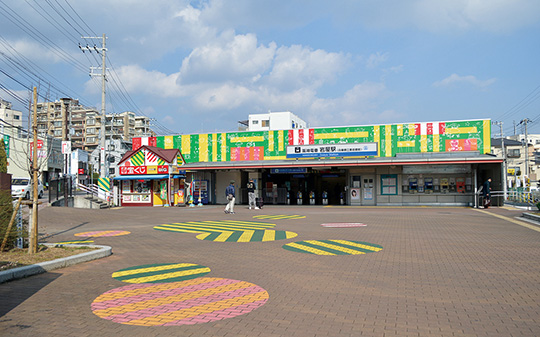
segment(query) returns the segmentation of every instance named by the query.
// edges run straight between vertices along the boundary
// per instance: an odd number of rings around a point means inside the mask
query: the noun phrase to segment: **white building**
[[[307,123],[299,117],[289,111],[282,112],[270,112],[262,114],[251,114],[249,115],[247,131],[275,130],[300,129],[307,128]]]

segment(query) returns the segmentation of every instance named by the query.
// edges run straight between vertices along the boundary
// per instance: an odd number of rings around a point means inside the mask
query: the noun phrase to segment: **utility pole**
[[[102,40],[102,48],[99,50],[94,44],[93,48],[88,46],[84,47],[79,45],[79,47],[83,52],[87,51],[92,52],[92,49],[99,54],[101,51],[102,61],[101,74],[94,74],[93,70],[98,69],[92,66],[90,76],[102,76],[102,95],[101,118],[101,126],[100,149],[100,177],[107,177],[108,173],[105,169],[105,146],[106,130],[105,126],[106,120],[106,107],[105,109],[106,101],[106,50],[106,36],[104,33],[101,38]],[[98,39],[101,37],[81,37],[84,39]]]
[[[32,127],[33,135],[33,146],[32,150],[33,154],[32,161],[33,192],[32,213],[32,228],[29,243],[29,249],[28,253],[33,254],[37,253],[38,229],[38,172],[37,157],[38,151],[37,122],[37,89],[35,86],[33,89],[33,123]]]
[[[501,146],[503,159],[502,174],[503,192],[504,200],[507,200],[507,179],[506,154],[504,142],[503,129],[503,122],[492,122],[492,124],[498,125],[500,128]]]
[[[526,118],[522,120],[521,120],[519,124],[524,124],[525,130],[525,139],[524,143],[525,149],[525,176],[528,180],[529,176],[529,164],[528,138],[527,123],[532,121],[527,118]],[[524,183],[524,188],[526,188],[525,184],[525,180]]]

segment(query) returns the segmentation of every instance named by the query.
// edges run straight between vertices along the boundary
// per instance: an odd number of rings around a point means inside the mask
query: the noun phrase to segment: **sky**
[[[28,89],[37,85],[41,101],[69,96],[88,106],[101,107],[101,78],[89,76],[90,67],[101,67],[101,54],[85,52],[78,46],[101,49],[101,39],[85,39],[81,36],[106,37],[108,77],[106,113],[129,111],[152,118],[157,134],[180,134],[234,131],[248,115],[273,111],[290,111],[305,120],[310,127],[344,126],[491,118],[493,122],[502,122],[504,135],[523,133],[523,120],[528,119],[528,133],[540,133],[540,0],[292,0],[283,1],[223,0],[194,1],[172,0],[47,0],[0,1],[0,97],[27,111]],[[493,125],[492,136],[500,134],[499,126]]]

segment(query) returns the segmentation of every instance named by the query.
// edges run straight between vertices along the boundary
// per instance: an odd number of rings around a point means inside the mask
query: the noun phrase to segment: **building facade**
[[[251,177],[257,182],[259,196],[267,203],[276,204],[307,205],[314,204],[327,205],[474,205],[477,201],[475,195],[478,187],[488,176],[493,178],[493,189],[499,188],[502,180],[501,171],[502,158],[491,155],[491,120],[467,120],[424,123],[402,123],[383,125],[369,125],[300,129],[268,130],[167,136],[133,139],[133,150],[145,144],[165,149],[179,149],[186,163],[183,169],[187,170],[187,181],[200,182],[207,187],[208,203],[226,203],[224,191],[230,180],[234,180],[240,189],[238,200],[241,204],[247,201],[244,188]]]

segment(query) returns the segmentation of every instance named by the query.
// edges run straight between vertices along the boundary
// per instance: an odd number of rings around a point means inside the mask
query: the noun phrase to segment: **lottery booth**
[[[152,146],[143,145],[137,149],[125,153],[118,165],[120,175],[114,178],[121,195],[121,206],[160,206],[164,207],[173,206],[181,206],[185,205],[184,183],[185,179],[185,171],[179,168],[185,163],[179,149],[163,149]]]

